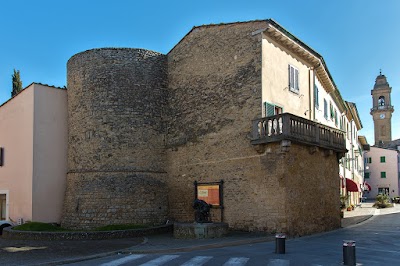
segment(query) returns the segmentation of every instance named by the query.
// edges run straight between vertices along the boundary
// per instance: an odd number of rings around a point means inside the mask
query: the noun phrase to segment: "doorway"
[[[0,220],[6,220],[7,216],[7,194],[0,194]]]

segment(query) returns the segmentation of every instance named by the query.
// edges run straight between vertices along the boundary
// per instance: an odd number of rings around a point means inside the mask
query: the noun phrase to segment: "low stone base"
[[[228,233],[228,224],[224,223],[174,223],[174,227],[173,232],[174,238],[181,239],[191,239],[212,238],[216,238],[224,236]]]

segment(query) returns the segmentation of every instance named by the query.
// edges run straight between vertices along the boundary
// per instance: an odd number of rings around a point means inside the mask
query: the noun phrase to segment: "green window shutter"
[[[337,126],[338,125],[337,112],[338,111],[334,110],[334,115],[335,125]]]
[[[368,163],[372,163],[372,158],[370,156],[368,159]]]
[[[385,163],[385,156],[381,156],[380,158],[380,162],[383,163]]]
[[[275,106],[272,104],[265,102],[265,111],[266,117],[267,117],[275,115]]]
[[[381,172],[381,178],[386,178],[386,172]]]
[[[319,109],[319,92],[318,88],[314,83],[314,102],[316,109]]]
[[[368,172],[366,172],[364,176],[365,179],[369,179],[370,177],[370,173]]]

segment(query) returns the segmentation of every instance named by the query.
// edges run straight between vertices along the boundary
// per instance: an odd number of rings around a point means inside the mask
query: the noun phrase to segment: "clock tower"
[[[391,119],[394,109],[391,103],[391,88],[388,83],[386,78],[380,71],[380,75],[376,79],[374,87],[371,91],[372,98],[373,102],[373,106],[370,113],[373,118],[374,124],[375,146],[381,146],[383,144],[392,140],[391,133]]]

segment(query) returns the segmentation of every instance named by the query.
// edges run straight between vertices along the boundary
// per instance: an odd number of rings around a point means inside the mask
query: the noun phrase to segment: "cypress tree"
[[[14,69],[14,72],[12,76],[12,89],[11,96],[13,97],[18,94],[18,93],[22,91],[23,87],[22,86],[22,82],[20,78],[20,71]]]

